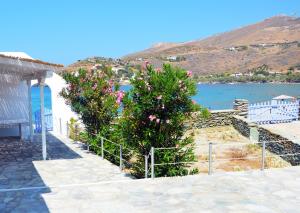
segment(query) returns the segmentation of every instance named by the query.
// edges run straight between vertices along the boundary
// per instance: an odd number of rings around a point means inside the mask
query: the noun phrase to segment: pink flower
[[[192,71],[187,71],[187,76],[190,77],[192,76]]]
[[[125,94],[124,91],[118,91],[117,93],[117,97],[119,97],[123,98]]]
[[[146,69],[148,67],[149,63],[149,61],[145,61],[144,64],[143,68]]]
[[[97,89],[97,84],[94,84],[93,88],[92,86],[93,90]]]
[[[162,95],[160,95],[156,97],[158,98],[156,99],[161,100],[162,99]]]
[[[155,115],[150,115],[149,117],[150,121],[152,121],[157,118],[156,117]]]
[[[120,104],[125,94],[123,91],[118,91],[117,94],[117,101],[116,99],[117,104]]]
[[[158,117],[156,120],[156,123],[159,123],[160,121],[160,119]]]
[[[196,104],[196,101],[194,100],[191,101],[193,102],[191,103]]]
[[[112,87],[109,87],[102,90],[103,93],[107,93],[111,94],[112,92]]]
[[[158,73],[162,72],[161,71],[161,68],[157,68],[156,71]]]

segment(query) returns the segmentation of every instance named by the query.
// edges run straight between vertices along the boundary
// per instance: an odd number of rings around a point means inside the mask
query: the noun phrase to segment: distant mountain
[[[209,37],[204,39],[181,43],[159,43],[146,50],[131,54],[123,57],[122,59],[132,64],[140,64],[147,60],[156,66],[160,66],[163,63],[171,63],[175,65],[183,67],[192,71],[196,74],[220,73],[227,72],[231,73],[236,72],[245,72],[248,70],[265,64],[271,69],[278,72],[283,72],[294,66],[299,65],[300,61],[300,17],[276,16],[267,19],[261,22]]]

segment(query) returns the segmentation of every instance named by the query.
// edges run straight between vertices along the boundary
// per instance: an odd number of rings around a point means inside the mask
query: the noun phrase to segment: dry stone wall
[[[300,165],[300,155],[294,155],[292,154],[300,153],[300,144],[294,143],[296,142],[291,141],[286,138],[271,131],[261,126],[257,126],[257,125],[244,118],[241,116],[236,115],[232,117],[232,123],[233,127],[246,137],[251,138],[251,130],[255,129],[258,133],[258,141],[261,142],[265,141],[266,143],[266,149],[275,154],[279,155],[285,160],[293,165]],[[283,155],[288,154],[287,157]]]
[[[255,124],[250,124],[248,121],[248,120],[241,116],[237,115],[232,117],[232,123],[233,127],[237,130],[244,136],[250,138],[250,128]]]
[[[202,118],[199,113],[194,113],[192,116],[192,117],[187,123],[188,128],[205,128],[219,126],[224,126],[231,125],[232,123],[232,116],[237,115],[238,113],[238,111],[234,110],[214,110],[210,112],[211,114],[209,118],[207,119]]]
[[[239,112],[238,115],[240,116],[247,117],[248,115],[248,113],[249,101],[245,99],[236,99],[234,102],[234,104],[233,109]]]
[[[300,145],[296,143],[291,141],[284,137],[262,127],[258,127],[259,135],[259,141],[266,141],[266,149],[273,153],[277,154],[278,155],[282,155],[289,154],[286,156],[281,156],[283,159],[289,162],[294,166],[296,165],[300,165],[300,155],[294,155],[292,154],[300,153]]]

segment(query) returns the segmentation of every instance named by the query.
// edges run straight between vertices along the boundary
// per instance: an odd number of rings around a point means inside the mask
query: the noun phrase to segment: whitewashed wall
[[[15,120],[23,120],[28,122],[28,116],[29,112],[28,107],[28,101],[27,86],[26,81],[20,81],[19,77],[17,76],[0,75],[0,121],[6,121],[9,123]],[[12,128],[0,128],[0,137],[7,136],[19,136],[19,130],[17,126]],[[28,127],[23,126],[23,139],[26,139],[28,137],[29,131]]]
[[[53,132],[56,134],[60,134],[64,136],[68,135],[67,134],[67,122],[69,122],[72,117],[76,119],[79,117],[71,110],[70,106],[66,105],[64,100],[59,94],[63,88],[67,87],[66,83],[62,77],[55,73],[53,73],[53,77],[46,78],[45,84],[48,85],[51,90],[52,105],[53,121]],[[37,84],[37,81],[33,81],[31,85]]]

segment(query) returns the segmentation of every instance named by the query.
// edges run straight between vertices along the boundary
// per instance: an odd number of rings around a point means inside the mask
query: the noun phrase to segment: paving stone
[[[21,146],[22,152],[13,151],[12,161],[0,161],[1,168],[0,173],[0,190],[6,188],[31,187],[46,186],[42,188],[35,188],[24,190],[0,192],[0,212],[106,212],[220,212],[224,213],[271,212],[299,212],[300,206],[300,167],[295,167],[260,171],[217,173],[210,176],[201,174],[192,176],[136,180],[132,179],[121,172],[118,167],[105,160],[101,160],[98,156],[81,149],[80,145],[69,141],[49,136],[49,155],[52,160],[41,161],[40,143],[18,145],[17,141],[11,143],[6,147],[0,142],[1,150],[6,150],[4,155],[9,155],[9,150]],[[24,161],[17,161],[19,154],[24,155]]]

